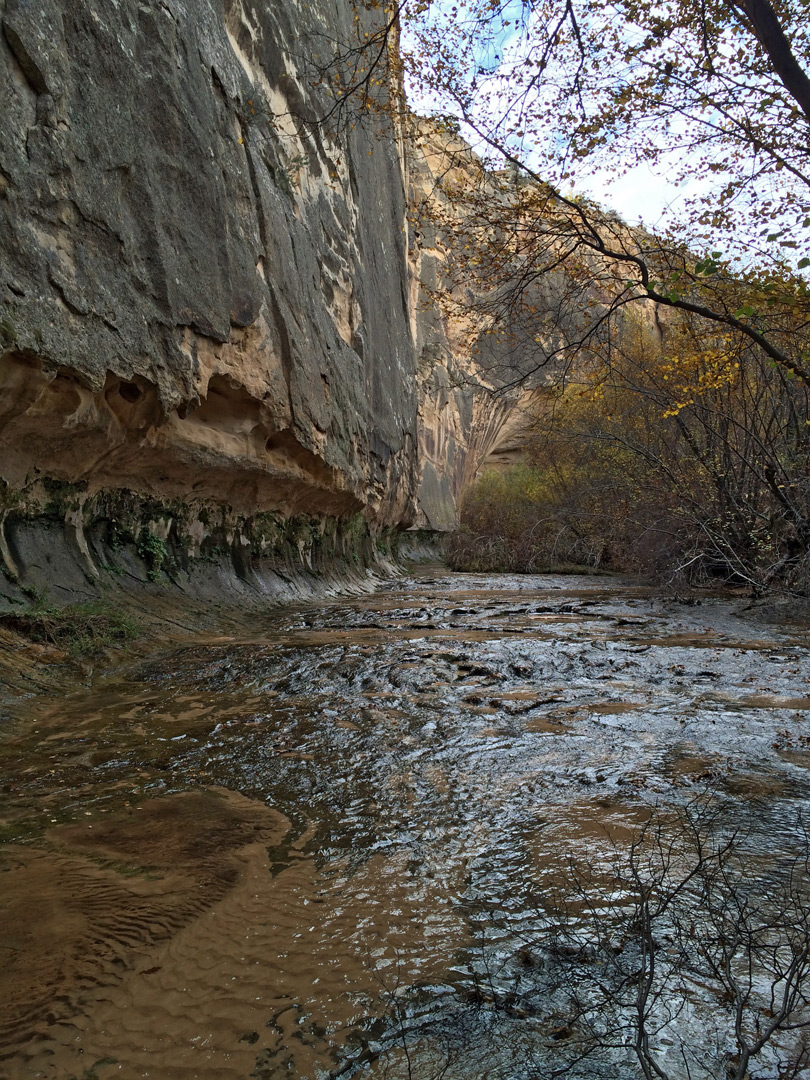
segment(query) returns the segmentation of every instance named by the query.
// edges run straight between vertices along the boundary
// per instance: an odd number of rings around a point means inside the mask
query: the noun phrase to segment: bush
[[[451,566],[457,570],[530,573],[588,568],[599,569],[609,564],[609,542],[596,514],[582,505],[574,506],[569,493],[553,470],[519,465],[503,470],[486,472],[468,491],[462,501],[460,530],[448,540],[447,555]]]
[[[457,569],[545,571],[574,565],[645,573],[669,585],[745,585],[756,591],[776,588],[804,596],[810,594],[810,390],[751,350],[718,359],[712,351],[673,335],[666,355],[629,342],[613,350],[609,367],[584,368],[564,390],[549,391],[526,449],[529,465],[482,476],[462,500],[460,533],[450,545],[451,563]]]

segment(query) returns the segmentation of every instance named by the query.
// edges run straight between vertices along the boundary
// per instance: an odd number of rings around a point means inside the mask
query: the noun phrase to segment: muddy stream
[[[524,961],[552,861],[564,851],[598,864],[629,836],[651,806],[679,807],[706,790],[765,852],[791,842],[799,806],[810,794],[810,656],[804,631],[753,622],[740,599],[707,598],[690,606],[621,580],[567,577],[486,577],[437,574],[397,582],[372,596],[268,614],[241,637],[198,638],[105,674],[60,699],[39,697],[16,703],[0,716],[0,1077],[105,1080],[110,1077],[184,1080],[367,1077],[401,1080],[524,1080],[549,1075],[530,1062],[539,1006],[505,1009],[497,991]]]

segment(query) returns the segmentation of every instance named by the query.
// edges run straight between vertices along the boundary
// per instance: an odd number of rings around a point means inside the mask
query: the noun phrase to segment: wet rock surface
[[[789,844],[797,809],[810,793],[810,655],[802,629],[754,624],[734,599],[709,596],[687,605],[615,578],[495,577],[441,574],[397,584],[373,596],[267,615],[243,634],[199,639],[101,679],[60,701],[33,697],[2,720],[4,950],[19,968],[60,941],[63,961],[30,963],[26,995],[0,995],[2,1074],[11,1077],[185,1077],[378,1076],[527,1078],[528,1010],[496,1008],[481,995],[481,964],[507,985],[522,964],[551,864],[561,851],[607,862],[654,806],[677,808],[706,791],[758,851]],[[26,922],[25,894],[49,908],[39,933]],[[137,842],[136,815],[148,822]]]

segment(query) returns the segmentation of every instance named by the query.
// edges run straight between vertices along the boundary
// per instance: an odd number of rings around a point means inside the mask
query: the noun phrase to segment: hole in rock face
[[[128,382],[122,381],[118,387],[118,393],[126,402],[134,404],[142,399],[143,395],[143,391],[133,382]]]
[[[302,450],[295,437],[288,428],[271,432],[265,442],[265,450],[270,451],[279,450],[293,455]]]

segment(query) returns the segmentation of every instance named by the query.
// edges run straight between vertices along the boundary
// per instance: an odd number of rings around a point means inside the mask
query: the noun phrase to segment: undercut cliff
[[[347,520],[360,512],[372,530],[409,525],[414,514],[417,400],[408,301],[403,172],[395,141],[368,122],[332,141],[314,124],[325,103],[295,66],[295,57],[312,57],[328,38],[347,38],[351,15],[346,5],[254,4],[237,0],[114,5],[93,0],[5,0],[0,45],[0,459],[6,490],[5,547],[14,547],[15,520],[40,506],[55,514],[54,486],[58,484],[65,517],[91,526],[126,490],[158,504],[144,518],[168,517],[176,503],[218,506],[249,544],[256,514]],[[199,538],[209,527],[200,513],[176,526]],[[11,558],[23,564],[27,553],[18,546]]]
[[[328,566],[331,560],[387,551],[390,535],[415,523],[444,530],[455,525],[455,498],[505,410],[482,405],[475,393],[445,392],[444,330],[423,308],[413,279],[423,271],[421,256],[408,251],[405,168],[394,129],[384,117],[329,129],[316,122],[332,105],[315,72],[335,42],[350,38],[353,11],[343,0],[314,5],[223,0],[106,3],[97,0],[0,0],[0,554],[8,579],[52,584],[46,551],[68,552],[78,580],[97,581],[116,563],[109,550],[128,550],[127,572],[146,580],[183,571],[197,558],[226,555],[240,578],[251,581],[259,559],[274,557],[276,566]]]

